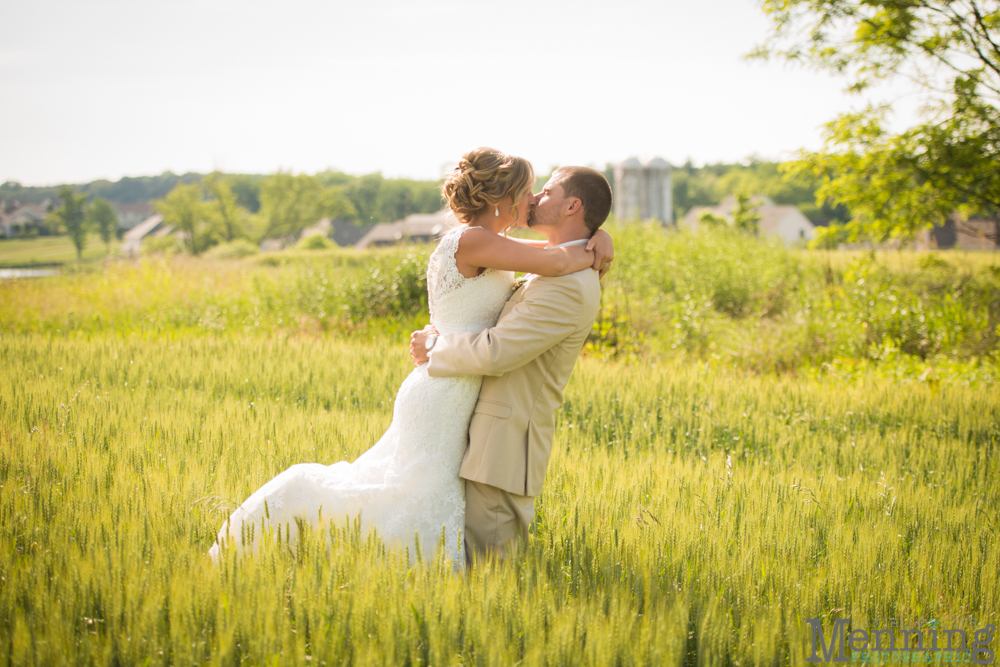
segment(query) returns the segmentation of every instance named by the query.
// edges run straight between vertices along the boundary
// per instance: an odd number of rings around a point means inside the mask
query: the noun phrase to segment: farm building
[[[776,205],[768,196],[754,196],[751,200],[753,204],[758,206],[757,212],[760,216],[759,229],[761,235],[778,234],[787,246],[810,240],[815,237],[815,226],[795,205]],[[681,224],[693,231],[697,231],[702,217],[706,213],[729,220],[736,208],[736,197],[730,194],[719,206],[705,207],[693,207],[682,219]]]
[[[151,216],[125,233],[123,237],[123,243],[121,249],[122,254],[129,257],[139,256],[142,244],[146,239],[159,238],[172,234],[175,230],[173,226],[164,224],[162,215],[156,214]]]
[[[658,157],[653,158],[644,164],[632,156],[616,166],[614,173],[614,208],[616,217],[622,221],[637,216],[641,219],[656,219],[665,224],[672,223],[672,186],[671,167],[666,161]]]
[[[448,209],[443,209],[433,214],[412,214],[401,220],[389,223],[381,223],[374,226],[355,244],[355,248],[362,249],[372,246],[383,246],[409,242],[428,242],[436,239],[459,224],[453,213]]]
[[[45,220],[50,202],[46,200],[40,204],[28,203],[17,206],[8,212],[0,211],[0,225],[6,238],[13,238],[19,231],[31,226],[39,224]]]

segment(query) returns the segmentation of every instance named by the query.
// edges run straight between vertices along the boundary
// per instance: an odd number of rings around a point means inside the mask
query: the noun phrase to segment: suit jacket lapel
[[[536,276],[531,275],[527,281],[518,288],[507,302],[502,310],[498,320],[502,319],[519,303],[523,300],[525,289]]]

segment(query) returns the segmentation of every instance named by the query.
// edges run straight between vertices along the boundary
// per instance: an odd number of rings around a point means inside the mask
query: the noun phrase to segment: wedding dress
[[[425,558],[435,553],[444,528],[446,557],[464,565],[464,548],[459,537],[464,525],[465,499],[463,481],[457,476],[468,441],[468,429],[483,377],[430,378],[426,364],[409,373],[396,395],[391,425],[379,441],[352,463],[342,461],[329,466],[315,463],[295,464],[265,484],[236,509],[221,529],[210,553],[216,559],[223,543],[238,549],[255,547],[263,530],[288,530],[295,539],[297,517],[317,526],[321,517],[325,528],[331,518],[339,525],[360,514],[363,531],[375,528],[383,541],[396,548],[414,547],[415,534]],[[489,269],[471,279],[460,275],[454,257],[462,234],[470,228],[463,225],[448,232],[428,260],[427,280],[430,319],[440,333],[478,332],[495,325],[504,304],[512,293],[513,273]]]

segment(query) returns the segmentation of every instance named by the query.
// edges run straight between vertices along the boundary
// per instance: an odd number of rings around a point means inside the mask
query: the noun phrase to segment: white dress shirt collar
[[[563,247],[576,246],[585,246],[589,241],[589,239],[579,239],[552,246],[546,246],[546,249],[550,249]]]

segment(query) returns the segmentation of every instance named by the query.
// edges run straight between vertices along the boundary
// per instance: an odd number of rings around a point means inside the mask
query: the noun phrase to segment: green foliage
[[[430,213],[439,210],[443,204],[438,184],[434,182],[402,179],[384,179],[380,173],[370,174],[355,178],[336,173],[318,174],[321,179],[343,186],[344,195],[350,200],[354,207],[359,224],[369,224],[399,220],[412,213]]]
[[[336,247],[336,245],[321,234],[311,234],[301,239],[296,245],[297,248],[303,250],[327,250]]]
[[[1000,453],[1000,394],[977,385],[870,377],[859,383],[754,377],[686,363],[579,361],[558,414],[553,455],[528,547],[510,561],[456,574],[432,555],[393,554],[324,507],[322,528],[292,547],[274,545],[247,559],[229,555],[216,568],[206,554],[222,521],[247,494],[293,463],[353,460],[380,437],[389,423],[394,392],[411,368],[404,338],[345,342],[329,335],[214,338],[173,331],[161,336],[4,335],[0,340],[5,383],[0,402],[0,622],[4,629],[0,660],[10,664],[233,664],[616,665],[806,664],[811,645],[804,618],[852,618],[871,627],[877,619],[974,617],[985,624],[1000,606],[1000,479],[991,463]]]
[[[177,175],[168,171],[158,176],[124,177],[113,183],[106,180],[97,180],[82,186],[80,190],[92,196],[104,198],[114,202],[126,204],[148,201],[163,198],[178,185],[199,183],[202,177],[200,173],[186,173],[182,175]]]
[[[202,180],[202,185],[209,198],[206,206],[205,213],[222,241],[229,243],[237,239],[246,238],[249,216],[249,212],[239,202],[239,198],[233,189],[234,179],[216,172],[208,175]]]
[[[230,174],[225,177],[232,192],[235,196],[238,205],[253,215],[258,212],[260,207],[259,194],[260,196],[260,177],[252,175]]]
[[[306,227],[315,223],[324,216],[334,218],[354,215],[354,207],[337,186],[327,186],[317,177],[304,174],[296,175],[280,171],[262,179],[260,196],[261,206],[254,223],[252,235],[255,240],[293,236]]]
[[[443,206],[438,182],[403,179],[387,179],[378,174],[356,176],[327,170],[316,175],[324,187],[338,188],[353,208],[334,206],[337,219],[354,220],[359,224],[394,221],[413,213],[434,213]],[[203,183],[211,192],[208,181],[213,178],[225,184],[235,199],[238,215],[245,211],[252,215],[260,211],[262,182],[266,177],[257,175],[216,173],[205,176],[194,173],[179,175],[166,172],[160,176],[131,178],[126,177],[115,183],[101,180],[78,186],[78,190],[92,196],[102,197],[116,203],[129,204],[163,198],[178,185]],[[12,180],[0,185],[0,202],[41,203],[47,198],[54,198],[57,187],[24,186]],[[220,233],[220,238],[228,238],[228,233]],[[239,237],[234,230],[233,238]]]
[[[105,244],[107,249],[110,250],[110,245],[118,225],[118,217],[116,212],[112,205],[106,199],[98,198],[92,201],[87,210],[87,225],[91,228],[97,231],[101,239]]]
[[[709,228],[719,228],[727,226],[730,222],[725,218],[707,211],[701,214],[698,219],[700,225],[704,225]]]
[[[209,247],[211,239],[211,231],[205,221],[209,214],[209,210],[204,198],[204,192],[201,186],[197,184],[181,185],[174,188],[165,198],[154,203],[155,207],[164,216],[164,224],[174,226],[183,237],[189,252],[195,255]]]
[[[859,252],[818,253],[786,248],[776,239],[740,233],[728,227],[696,233],[664,232],[658,225],[605,223],[615,239],[618,261],[602,283],[602,312],[590,342],[590,353],[606,358],[691,359],[757,372],[822,373],[847,368],[899,368],[919,376],[930,366],[958,374],[1000,374],[1000,344],[997,339],[1000,280],[992,255],[950,251],[934,254],[951,268],[928,264],[928,253],[894,252],[875,255]],[[238,264],[182,257],[112,264],[94,274],[17,282],[0,291],[2,332],[119,332],[123,335],[164,335],[173,330],[194,330],[209,335],[276,335],[289,331],[335,331],[346,335],[361,330],[400,329],[405,321],[418,328],[427,322],[425,286],[426,246],[407,246],[362,252],[351,249],[299,250],[263,253]],[[147,246],[154,251],[159,243],[179,248],[177,238],[166,237]],[[98,288],[104,281],[117,286],[112,293]],[[231,251],[226,245],[217,251],[225,257]]]
[[[776,56],[849,76],[852,91],[864,90],[877,80],[901,77],[920,86],[928,104],[926,121],[898,134],[886,130],[887,106],[870,106],[861,113],[844,114],[826,126],[826,144],[821,152],[802,151],[792,173],[823,180],[816,201],[847,205],[855,217],[844,233],[850,238],[881,242],[891,238],[907,242],[917,234],[956,215],[1000,215],[1000,111],[996,106],[1000,98],[1000,5],[994,0],[903,2],[896,0],[764,0],[763,9],[774,21],[773,37],[753,55]]]
[[[422,314],[427,311],[426,271],[428,252],[424,249],[411,246],[403,252],[382,255],[368,265],[361,277],[350,282],[347,287],[345,307],[352,321],[363,321],[375,317],[396,317]]]
[[[245,239],[238,239],[228,243],[220,244],[210,249],[207,254],[210,257],[220,259],[240,259],[259,254],[260,250],[257,245]]]
[[[756,235],[759,231],[759,225],[761,217],[758,211],[760,204],[751,202],[751,196],[744,189],[736,193],[736,207],[733,213],[733,217],[732,224],[734,228],[742,232]]]
[[[871,241],[881,244],[893,238],[907,244],[920,232],[935,225],[942,226],[957,213],[967,216],[990,204],[988,200],[968,196],[978,187],[997,188],[997,205],[1000,206],[1000,182],[991,161],[986,173],[986,163],[978,163],[968,155],[965,169],[954,160],[944,159],[941,154],[948,146],[930,135],[928,126],[921,126],[899,134],[893,134],[885,129],[885,109],[869,109],[864,112],[844,115],[828,125],[825,150],[818,152],[801,151],[798,161],[788,165],[792,173],[810,175],[824,181],[817,193],[817,200],[834,201],[847,206],[854,216],[839,234],[849,241]],[[948,184],[949,180],[972,179],[976,184],[964,184],[957,188]],[[942,128],[931,127],[935,136]],[[829,239],[820,239],[818,243],[827,243]]]
[[[184,242],[182,238],[176,234],[168,235],[146,239],[141,246],[141,252],[143,256],[172,255],[185,252],[190,250],[190,246]]]
[[[85,207],[86,195],[76,193],[71,186],[63,186],[57,191],[60,201],[60,206],[51,212],[50,216],[55,226],[63,228],[75,246],[78,260],[82,259],[82,255],[86,242],[87,231],[85,223],[86,217]]]
[[[727,196],[743,192],[751,196],[766,195],[779,205],[796,205],[814,224],[825,225],[832,221],[846,221],[849,217],[847,210],[844,206],[817,205],[816,192],[822,181],[809,173],[788,170],[784,164],[751,158],[746,164],[711,164],[696,168],[689,163],[674,169],[672,173],[675,216],[678,220],[694,206],[711,206],[719,204]]]

